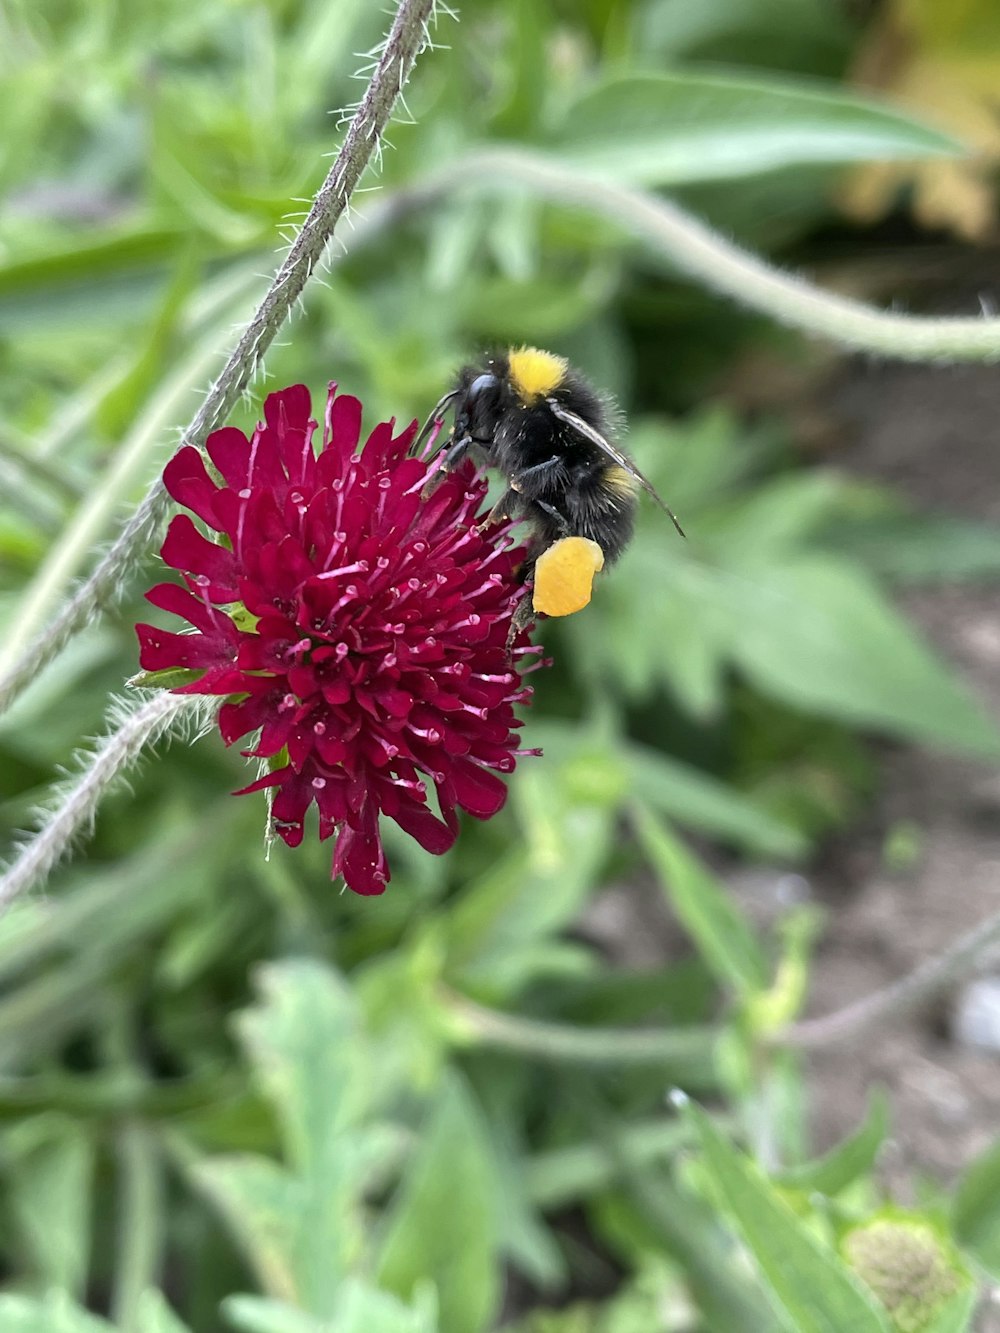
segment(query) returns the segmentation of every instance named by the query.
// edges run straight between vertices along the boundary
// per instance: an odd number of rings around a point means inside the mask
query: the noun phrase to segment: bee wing
[[[593,444],[634,478],[665,512],[670,518],[677,531],[683,537],[687,537],[674,513],[659,495],[651,483],[629,457],[610,442],[584,420],[555,400],[547,399],[548,404],[554,416]]]

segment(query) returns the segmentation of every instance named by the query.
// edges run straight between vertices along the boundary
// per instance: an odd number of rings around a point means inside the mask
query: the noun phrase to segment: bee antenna
[[[430,434],[435,422],[443,419],[443,414],[458,395],[459,390],[455,389],[449,392],[440,399],[422,427],[411,448],[414,453],[421,447]]]

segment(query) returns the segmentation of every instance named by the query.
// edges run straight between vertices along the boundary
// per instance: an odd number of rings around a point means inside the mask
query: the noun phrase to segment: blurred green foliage
[[[470,0],[422,60],[374,184],[268,361],[239,419],[250,424],[270,386],[334,379],[364,399],[369,420],[425,414],[464,357],[494,339],[551,344],[622,400],[635,454],[691,533],[684,545],[654,509],[586,613],[540,633],[557,665],[541,675],[527,733],[547,754],[518,770],[506,812],[437,861],[386,829],[395,878],[383,900],[353,900],[329,886],[327,848],[263,851],[264,806],[227,797],[243,780],[242,762],[211,738],[158,755],[104,806],[93,840],[43,896],[18,903],[0,922],[0,1327],[7,1333],[215,1333],[475,1333],[502,1324],[511,1333],[851,1331],[902,1327],[851,1267],[842,1236],[878,1214],[872,1167],[888,1123],[882,1106],[833,1154],[809,1160],[797,1063],[763,1047],[803,1001],[816,920],[795,908],[775,937],[761,937],[673,828],[694,833],[718,855],[799,864],[871,787],[868,734],[996,756],[997,730],[892,605],[885,580],[996,576],[1000,539],[967,522],[916,515],[891,496],[823,467],[802,467],[781,420],[743,421],[718,392],[726,369],[751,347],[796,360],[796,344],[690,286],[606,222],[511,191],[489,201],[459,190],[420,206],[420,189],[440,167],[490,141],[530,144],[600,178],[669,188],[727,232],[776,253],[833,218],[832,190],[845,163],[953,153],[945,135],[844,86],[864,32],[862,8],[823,0]],[[161,465],[275,264],[275,248],[322,179],[363,52],[378,43],[386,15],[360,0],[9,0],[0,18],[0,190],[0,615],[8,654],[45,621]],[[136,663],[132,631],[153,555],[122,606],[75,641],[0,725],[0,826],[13,837]],[[962,1329],[975,1295],[969,1272],[997,1269],[996,1151],[965,1179],[940,1235],[950,1301],[908,1328]],[[681,962],[617,963],[578,924],[602,886],[640,881],[660,892],[694,947]],[[663,1108],[675,1084],[714,1106]]]

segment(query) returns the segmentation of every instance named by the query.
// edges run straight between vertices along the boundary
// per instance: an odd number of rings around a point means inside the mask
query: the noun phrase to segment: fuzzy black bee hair
[[[479,364],[464,366],[453,389],[441,399],[421,436],[450,408],[454,413],[454,426],[443,446],[447,468],[456,467],[471,449],[507,480],[507,490],[494,509],[495,516],[522,517],[531,523],[536,543],[535,556],[565,536],[588,538],[601,548],[606,564],[616,560],[632,537],[639,490],[644,488],[665,511],[683,537],[679,522],[635,464],[614,441],[615,411],[609,399],[597,392],[564,358],[538,348],[522,347],[492,354]]]

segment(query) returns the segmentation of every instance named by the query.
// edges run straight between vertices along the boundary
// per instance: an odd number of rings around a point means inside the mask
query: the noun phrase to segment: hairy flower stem
[[[900,1017],[925,1007],[953,986],[976,974],[985,959],[1000,943],[1000,911],[956,940],[942,952],[924,961],[902,978],[830,1014],[794,1023],[775,1034],[769,1044],[782,1049],[808,1050],[819,1049],[857,1038]]]
[[[428,24],[433,14],[435,0],[400,0],[382,53],[367,88],[351,120],[343,144],[295,240],[262,301],[224,367],[180,441],[201,448],[209,433],[221,424],[243,392],[315,268],[364,171],[379,148],[384,130],[420,51],[428,44]],[[157,480],[93,573],[0,680],[0,712],[4,711],[60,649],[97,611],[115,600],[136,563],[147,555],[170,503],[161,481]]]
[[[121,774],[135,764],[145,750],[168,732],[182,713],[193,715],[196,710],[204,711],[204,702],[164,692],[144,701],[121,721],[99,742],[76,781],[67,789],[61,802],[55,809],[42,813],[40,831],[33,836],[0,879],[0,914],[23,892],[43,883],[68,850],[77,834],[92,823],[101,800],[108,789]]]
[[[514,149],[502,149],[473,154],[447,167],[431,182],[444,194],[469,186],[507,193],[515,184],[538,196],[597,214],[643,240],[697,281],[779,322],[854,350],[907,361],[992,362],[1000,360],[1000,318],[923,318],[891,313],[821,289],[791,273],[778,269],[730,242],[668,200],[635,189],[589,177],[540,154]]]

